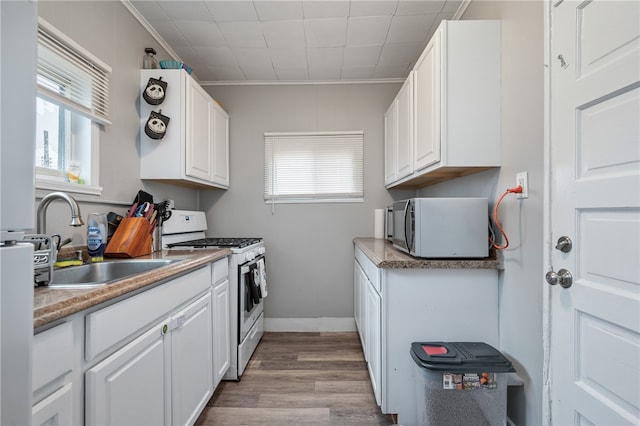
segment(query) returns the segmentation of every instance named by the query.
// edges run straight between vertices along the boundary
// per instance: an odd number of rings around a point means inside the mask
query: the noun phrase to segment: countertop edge
[[[226,257],[232,253],[228,248],[222,249],[204,250],[164,251],[155,253],[144,258],[162,259],[185,258],[185,260],[117,281],[100,287],[85,289],[61,289],[41,287],[37,287],[34,292],[34,330],[44,326],[50,323],[130,293],[136,292],[147,287],[151,288],[156,284],[162,281],[170,280],[205,265]]]
[[[452,259],[431,259],[417,258],[409,255],[393,247],[391,243],[386,240],[369,237],[355,237],[352,242],[379,268],[384,269],[495,269],[500,270],[504,269],[502,260],[497,252],[493,249],[490,253],[490,257],[479,259],[460,258]]]

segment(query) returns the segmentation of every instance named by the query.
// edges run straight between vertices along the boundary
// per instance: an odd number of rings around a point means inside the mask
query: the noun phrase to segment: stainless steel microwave
[[[413,256],[428,258],[482,258],[488,256],[488,198],[472,197],[474,198],[416,198],[398,201],[394,202],[392,211],[393,231],[392,244],[397,248]]]

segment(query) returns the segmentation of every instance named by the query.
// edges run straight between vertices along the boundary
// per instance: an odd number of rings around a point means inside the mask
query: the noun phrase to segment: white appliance
[[[483,258],[488,256],[489,243],[488,238],[488,202],[487,198],[476,197],[452,198],[415,198],[393,202],[393,246],[413,256],[429,258]]]
[[[34,228],[35,202],[34,176],[35,132],[37,2],[9,2],[1,1],[0,6],[0,49],[2,56],[0,63],[0,91],[1,95],[0,112],[0,345],[0,425],[26,425],[32,422],[32,381],[31,370],[33,331],[33,244],[21,242],[25,232]]]
[[[265,244],[262,238],[246,237],[204,237],[207,226],[204,212],[177,210],[172,210],[169,218],[164,221],[161,232],[162,247],[169,250],[202,249],[218,247],[225,247],[230,249],[232,253],[229,259],[230,305],[231,366],[223,378],[225,380],[240,380],[242,375],[264,332],[264,299],[267,295],[266,278]]]

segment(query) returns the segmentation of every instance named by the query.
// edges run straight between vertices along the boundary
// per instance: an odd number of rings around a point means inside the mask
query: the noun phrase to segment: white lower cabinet
[[[162,328],[168,319],[153,325],[148,331],[85,373],[86,391],[86,425],[171,425],[171,403],[170,347],[167,342],[168,336],[162,332]]]
[[[212,292],[213,310],[213,382],[214,389],[218,385],[229,368],[231,363],[230,332],[230,304],[229,281],[226,277],[222,282],[215,284]]]
[[[86,424],[113,425],[188,425],[194,423],[213,392],[211,355],[212,351],[211,332],[211,293],[207,292],[181,311],[155,324],[142,335],[86,372]]]
[[[440,341],[483,341],[498,348],[498,271],[494,269],[388,269],[378,268],[356,245],[354,284],[356,288],[354,295],[356,322],[361,338],[377,403],[381,406],[383,413],[398,414],[398,424],[417,425],[417,405],[425,402],[415,400],[414,363],[410,355],[411,342]]]
[[[356,259],[355,266],[355,296],[354,300],[355,304],[354,309],[356,313],[356,323],[362,343],[363,351],[367,365],[374,394],[377,404],[381,405],[381,397],[380,393],[381,383],[381,300],[378,291]]]
[[[32,425],[62,425],[74,423],[74,411],[79,409],[80,404],[74,401],[74,391],[79,385],[73,383],[74,373],[79,374],[74,361],[74,335],[72,322],[66,322],[35,335],[33,343],[32,384],[34,405],[32,411]]]

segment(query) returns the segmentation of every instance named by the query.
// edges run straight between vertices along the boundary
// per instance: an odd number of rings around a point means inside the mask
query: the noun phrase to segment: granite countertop
[[[489,258],[475,259],[465,259],[461,258],[445,259],[428,259],[413,257],[393,247],[391,243],[384,239],[378,239],[367,237],[358,237],[353,240],[355,245],[362,250],[365,255],[379,268],[386,269],[503,269],[503,265],[495,250],[491,250]]]
[[[151,287],[161,281],[173,278],[225,257],[231,254],[229,249],[225,249],[165,251],[157,252],[150,255],[140,257],[135,259],[185,259],[175,263],[98,287],[73,289],[61,288],[35,287],[34,292],[34,328],[36,329],[51,322],[65,317],[132,292],[136,293],[144,287],[149,286]]]

